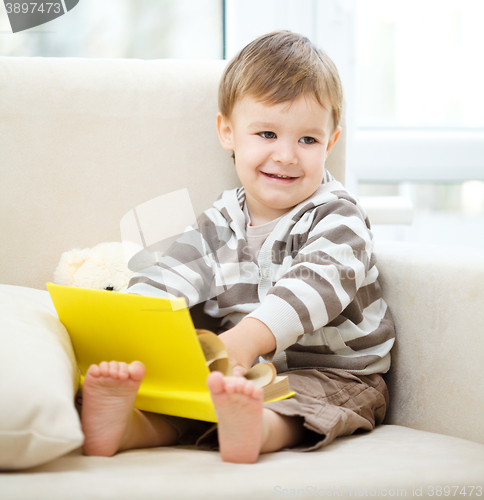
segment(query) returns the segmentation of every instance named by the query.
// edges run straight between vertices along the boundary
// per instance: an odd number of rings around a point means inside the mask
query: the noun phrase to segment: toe
[[[237,385],[238,387],[237,381],[240,379],[233,377],[227,377],[223,379],[225,391],[227,394],[231,395],[237,392]]]
[[[210,373],[207,379],[207,385],[211,393],[215,395],[223,393],[225,388],[224,377],[222,373],[217,371],[213,371],[215,372]]]
[[[245,394],[247,390],[247,380],[241,377],[236,379],[235,388],[236,389],[235,392],[239,394]]]
[[[90,375],[96,378],[97,378],[101,375],[99,366],[94,364],[88,368],[86,375]]]
[[[253,385],[252,396],[255,399],[262,399],[264,394],[263,389],[252,384]]]
[[[144,364],[138,361],[135,361],[128,365],[128,370],[130,375],[133,380],[139,381],[143,379],[146,373],[146,369]]]
[[[246,384],[244,393],[248,396],[249,396],[255,399],[259,399],[263,397],[263,388],[259,387],[252,382],[247,380],[247,384]]]
[[[254,392],[254,388],[255,388],[254,384],[247,382],[243,387],[243,394],[247,395],[248,396],[252,396]]]
[[[119,369],[118,376],[120,380],[127,380],[129,377],[130,376],[128,368],[128,364],[124,362],[119,362]]]
[[[108,377],[109,375],[109,363],[108,363],[105,361],[104,361],[99,364],[100,374],[100,375],[104,377]]]
[[[109,364],[109,375],[113,378],[117,379],[118,377],[119,369],[119,365],[117,361],[111,361]]]

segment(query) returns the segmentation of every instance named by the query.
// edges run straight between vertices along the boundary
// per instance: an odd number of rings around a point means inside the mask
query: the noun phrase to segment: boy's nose
[[[295,149],[292,145],[288,144],[283,144],[279,143],[272,153],[271,158],[275,163],[280,163],[286,165],[297,164],[297,157]]]

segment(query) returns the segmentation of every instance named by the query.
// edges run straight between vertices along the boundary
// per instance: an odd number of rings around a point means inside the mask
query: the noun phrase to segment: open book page
[[[206,361],[207,367],[212,371],[220,371],[226,376],[232,376],[232,369],[229,362],[228,353],[222,341],[213,333],[207,330],[196,330],[198,339],[201,345]]]
[[[258,363],[249,369],[244,376],[257,386],[263,388],[264,394],[264,403],[279,399],[283,399],[292,396],[294,393],[290,391],[287,376],[278,376],[275,368],[272,363]],[[232,371],[227,351],[223,343],[216,334],[207,330],[196,330],[199,341],[206,359],[207,366],[210,371],[220,371],[226,376],[232,376]]]

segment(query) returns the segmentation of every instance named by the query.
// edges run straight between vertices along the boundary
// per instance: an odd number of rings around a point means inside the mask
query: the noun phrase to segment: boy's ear
[[[219,112],[216,118],[216,127],[220,143],[224,149],[229,150],[234,150],[233,137],[233,129],[229,119],[225,117]]]
[[[326,157],[328,156],[338,140],[340,136],[342,129],[339,125],[333,133],[330,138],[326,149]]]

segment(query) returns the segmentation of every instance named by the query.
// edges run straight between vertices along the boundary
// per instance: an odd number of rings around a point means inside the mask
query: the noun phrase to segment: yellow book
[[[215,410],[205,381],[211,370],[220,370],[227,376],[232,373],[224,345],[216,335],[205,330],[196,331],[184,298],[168,299],[63,286],[46,283],[60,320],[70,335],[81,376],[81,388],[87,371],[91,364],[114,360],[130,363],[136,360],[143,362],[146,367],[146,375],[140,387],[135,403],[137,409],[163,414],[179,416],[213,422],[217,421]],[[295,394],[288,389],[287,377],[278,377],[271,363],[258,363],[245,376],[264,389],[264,401],[283,399]]]

